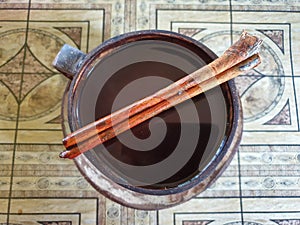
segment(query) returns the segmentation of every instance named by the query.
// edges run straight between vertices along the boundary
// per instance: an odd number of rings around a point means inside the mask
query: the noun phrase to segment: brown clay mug
[[[75,158],[74,162],[84,177],[94,188],[105,196],[123,205],[130,207],[149,210],[166,208],[186,201],[207,189],[221,174],[230,162],[238,147],[241,138],[242,128],[242,117],[240,100],[235,85],[232,80],[217,87],[160,114],[156,117],[139,125],[111,140]],[[63,130],[65,135],[71,133],[79,128],[156,91],[209,63],[217,57],[212,51],[202,44],[195,40],[180,34],[168,31],[151,30],[147,31],[138,31],[121,35],[106,41],[89,53],[85,54],[71,46],[65,45],[54,60],[54,67],[71,80],[63,99]]]

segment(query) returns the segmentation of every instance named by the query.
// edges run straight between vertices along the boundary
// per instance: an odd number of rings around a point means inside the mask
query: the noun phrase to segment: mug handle
[[[54,67],[56,69],[63,74],[63,75],[72,80],[74,76],[77,72],[80,65],[86,55],[87,54],[85,54],[79,50],[67,44],[65,44],[55,58],[52,64]]]

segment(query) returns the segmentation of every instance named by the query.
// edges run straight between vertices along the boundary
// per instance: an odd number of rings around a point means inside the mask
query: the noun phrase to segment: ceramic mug
[[[241,138],[242,128],[242,118],[241,105],[234,81],[229,81],[196,97],[168,110],[109,141],[75,158],[74,162],[84,177],[94,188],[105,196],[123,205],[139,209],[162,209],[184,202],[204,191],[218,178],[230,162],[238,147]],[[54,67],[70,79],[70,83],[66,90],[63,100],[63,130],[65,135],[74,131],[85,125],[94,121],[137,100],[147,96],[190,73],[209,63],[217,57],[212,51],[198,41],[180,34],[168,31],[151,30],[132,32],[115,37],[104,42],[91,52],[86,54],[66,44],[58,54],[54,62]]]

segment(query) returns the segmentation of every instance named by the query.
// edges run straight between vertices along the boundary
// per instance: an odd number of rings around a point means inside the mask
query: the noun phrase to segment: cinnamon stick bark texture
[[[72,159],[84,152],[97,146],[125,131],[166,110],[173,106],[178,104],[197,95],[233,78],[255,67],[260,63],[260,59],[257,54],[262,41],[258,38],[247,33],[244,31],[239,40],[236,42],[217,59],[205,66],[150,96],[149,96],[96,121],[74,132],[63,139],[63,143],[67,150],[61,153],[59,157]]]

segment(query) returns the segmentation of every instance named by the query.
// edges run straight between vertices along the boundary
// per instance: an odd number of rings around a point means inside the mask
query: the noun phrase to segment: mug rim
[[[74,161],[79,170],[94,188],[108,197],[119,203],[130,207],[142,209],[152,209],[165,208],[189,199],[204,190],[220,176],[231,160],[236,151],[241,139],[242,129],[242,113],[240,100],[233,80],[226,82],[228,92],[224,93],[223,87],[222,90],[224,97],[231,105],[227,106],[230,110],[230,130],[224,134],[229,134],[224,145],[215,155],[200,173],[189,182],[182,192],[182,187],[176,187],[165,190],[159,190],[136,187],[118,184],[111,180],[116,186],[123,191],[133,192],[135,196],[146,195],[148,200],[158,196],[165,197],[171,200],[173,196],[180,195],[181,201],[172,201],[166,205],[155,204],[155,206],[149,208],[149,204],[138,204],[122,200],[116,195],[101,187],[94,178],[87,175],[86,167],[95,167],[84,154],[75,158]],[[169,31],[155,30],[145,30],[143,31],[136,31],[120,35],[110,39],[104,42],[96,48],[86,55],[71,83],[65,94],[64,101],[66,105],[63,110],[64,117],[68,122],[64,121],[64,134],[68,129],[74,131],[78,125],[73,113],[73,102],[76,101],[76,89],[81,83],[82,77],[90,71],[95,65],[98,57],[102,57],[112,49],[135,41],[152,40],[155,38],[171,41],[176,44],[184,43],[194,51],[201,51],[209,57],[209,59],[202,59],[207,63],[218,57],[207,47],[198,41],[184,35]],[[98,170],[100,176],[105,176],[109,181],[110,179]],[[93,168],[94,173],[98,168]]]

